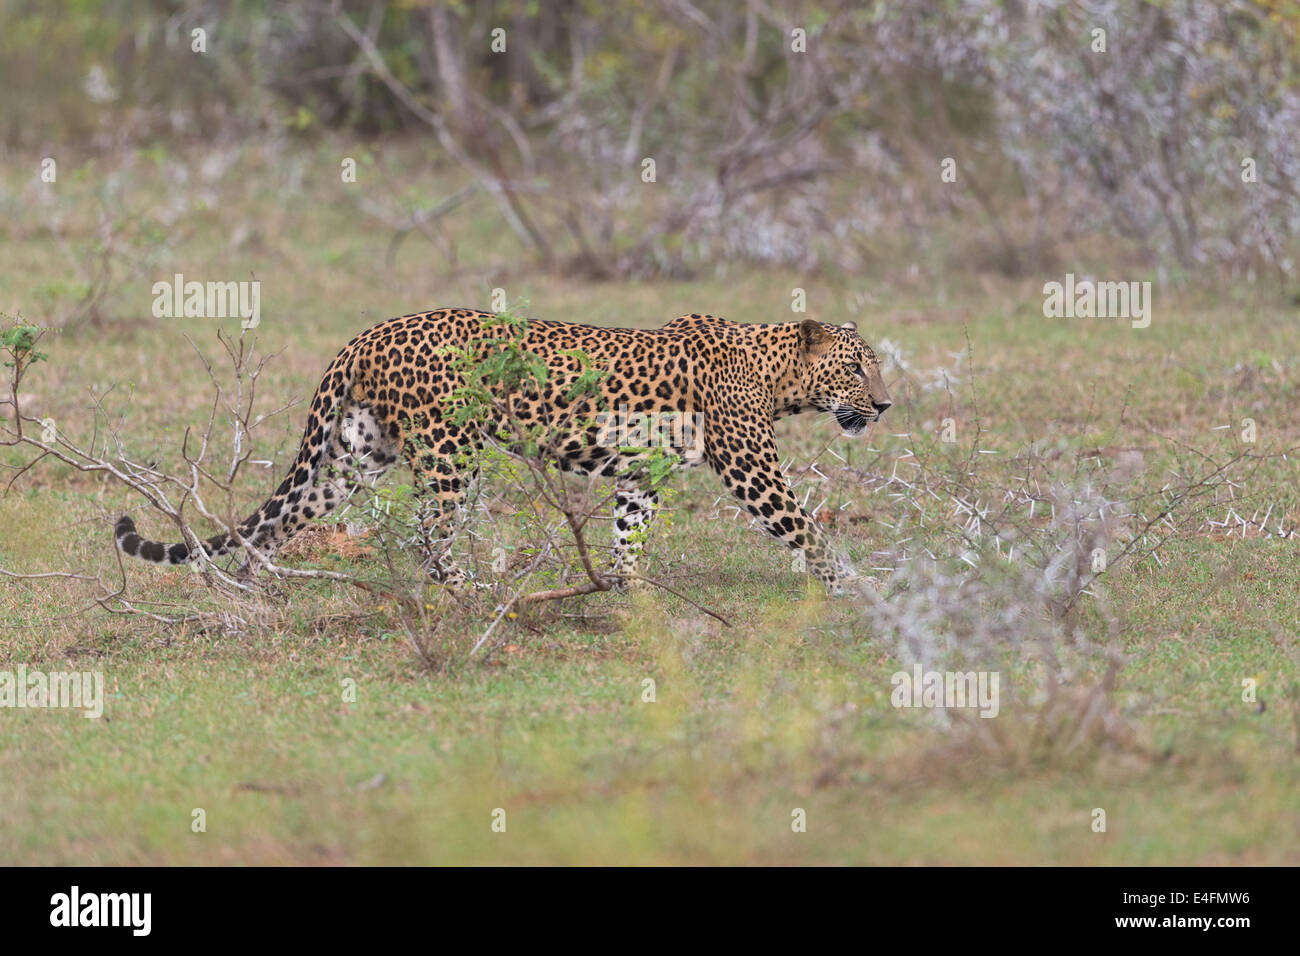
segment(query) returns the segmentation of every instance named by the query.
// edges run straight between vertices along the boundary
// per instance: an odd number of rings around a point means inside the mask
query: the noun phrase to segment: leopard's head
[[[868,423],[877,421],[892,403],[883,382],[877,357],[860,336],[853,322],[837,327],[806,319],[799,328],[800,359],[802,364],[800,388],[804,401],[817,409],[832,412],[845,433],[854,437],[863,433]]]

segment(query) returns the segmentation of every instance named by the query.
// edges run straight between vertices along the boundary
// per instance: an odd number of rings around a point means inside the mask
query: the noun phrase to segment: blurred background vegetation
[[[255,142],[289,154],[312,142],[338,143],[362,163],[396,140],[423,144],[418,163],[451,175],[455,188],[367,190],[351,201],[402,236],[487,206],[505,231],[508,262],[586,278],[696,274],[744,261],[859,274],[900,267],[931,274],[962,268],[1030,278],[1067,262],[1119,261],[1172,280],[1237,276],[1294,283],[1300,161],[1300,6],[1292,0],[1185,0],[1066,3],[1049,0],[917,0],[907,3],[537,0],[351,2],[6,0],[0,30],[0,142],[10,165],[31,154],[69,158],[74,166],[143,156],[161,167],[176,150],[199,149],[209,178],[233,171]],[[957,187],[940,179],[941,162],[954,159]],[[655,184],[641,179],[646,158],[655,160]],[[193,178],[181,175],[173,187],[193,191]],[[160,225],[174,227],[183,199]],[[935,241],[958,227],[957,243]],[[24,197],[7,195],[11,214]]]

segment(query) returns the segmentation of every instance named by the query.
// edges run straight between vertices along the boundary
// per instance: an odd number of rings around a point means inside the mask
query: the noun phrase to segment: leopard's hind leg
[[[399,460],[399,444],[364,403],[346,402],[326,431],[324,451],[304,481],[297,482],[298,475],[291,475],[286,484],[292,482],[273,511],[245,538],[264,560],[271,560],[280,547],[313,520],[325,516],[350,500],[360,486],[373,484]],[[255,573],[263,562],[249,556],[240,568],[241,576]]]

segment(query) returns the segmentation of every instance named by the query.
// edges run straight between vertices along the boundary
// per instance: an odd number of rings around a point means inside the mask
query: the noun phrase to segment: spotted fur
[[[859,435],[890,406],[876,357],[851,323],[838,327],[813,321],[768,325],[742,324],[707,315],[681,316],[656,331],[604,328],[537,320],[528,323],[523,345],[545,361],[550,371],[542,394],[509,395],[518,421],[545,424],[556,438],[542,452],[567,471],[615,477],[614,570],[623,579],[633,574],[659,498],[646,482],[627,479],[624,472],[644,455],[611,446],[594,423],[598,407],[664,415],[678,414],[703,424],[693,447],[673,447],[690,464],[703,459],[769,533],[803,555],[806,568],[835,592],[848,570],[832,554],[825,537],[794,496],[779,467],[773,422],[784,416],[811,411],[831,412],[847,435]],[[450,420],[451,395],[463,383],[452,349],[486,356],[508,332],[487,313],[463,309],[445,309],[386,320],[354,337],[328,367],[316,391],[297,459],[275,493],[231,534],[219,534],[201,543],[206,556],[215,557],[248,545],[268,558],[307,523],[341,505],[361,481],[377,476],[402,460],[410,464],[436,521],[446,522],[466,493],[465,453],[480,447],[485,421],[459,426]],[[118,520],[115,535],[122,552],[156,563],[185,564],[197,557],[185,543],[167,544],[142,539],[129,516]],[[583,369],[575,352],[582,352],[605,373],[595,396],[573,398],[570,388]],[[442,557],[429,565],[434,576],[456,583],[464,575]]]

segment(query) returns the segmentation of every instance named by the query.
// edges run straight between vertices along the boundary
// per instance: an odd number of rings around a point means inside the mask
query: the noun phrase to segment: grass
[[[824,599],[790,568],[789,557],[733,517],[711,475],[686,474],[646,553],[650,571],[735,622],[729,629],[669,594],[592,596],[512,626],[499,653],[436,677],[421,669],[388,607],[329,583],[305,584],[273,603],[265,626],[239,634],[167,628],[87,610],[87,591],[62,581],[0,582],[0,669],[102,670],[108,688],[105,720],[52,710],[0,709],[0,862],[93,864],[486,863],[1258,864],[1300,862],[1300,567],[1291,541],[1179,531],[1156,562],[1120,565],[1106,579],[1125,657],[1116,703],[1140,748],[1113,747],[1087,763],[1006,767],[963,748],[929,714],[888,705],[896,651],[865,631],[849,606]],[[1137,449],[1150,470],[1164,467],[1170,438],[1206,449],[1230,448],[1244,417],[1256,420],[1261,447],[1296,446],[1297,341],[1293,310],[1250,287],[1175,291],[1158,285],[1152,327],[1041,317],[1041,277],[1017,282],[959,275],[890,281],[743,267],[689,281],[594,284],[527,273],[482,204],[446,225],[458,248],[455,268],[426,239],[409,237],[386,267],[387,233],[356,213],[343,193],[313,204],[286,193],[273,158],[250,153],[210,187],[214,197],[173,224],[175,244],[149,277],[115,290],[100,321],[46,336],[49,361],[32,374],[32,406],[73,434],[87,433],[86,388],[134,387],[126,429],[135,447],[174,461],[183,427],[203,421],[210,392],[183,334],[210,349],[214,321],[152,319],[148,284],[174,272],[231,279],[254,271],[263,283],[262,350],[284,350],[260,384],[269,404],[306,397],[337,348],[373,320],[436,305],[485,306],[493,286],[530,301],[533,316],[651,327],[690,310],[755,321],[788,321],[791,288],[808,289],[811,315],[829,322],[855,318],[868,341],[891,340],[918,370],[949,369],[968,343],[977,371],[943,390],[894,389],[898,406],[869,440],[891,457],[951,416],[965,442],[979,423],[982,448],[1009,452],[1034,439],[1107,457]],[[0,499],[0,566],[20,571],[115,567],[106,517],[133,510],[146,533],[163,530],[118,486],[42,463]],[[67,272],[27,183],[3,182],[5,208],[31,209],[0,232],[0,308],[41,323],[39,289]],[[1239,490],[1244,499],[1293,525],[1300,516],[1295,458],[1266,461]],[[295,448],[303,416],[300,408],[271,423],[257,450],[277,465],[245,476],[240,499],[260,503]],[[184,602],[211,600],[190,575],[131,564],[126,571],[138,599]],[[853,462],[867,453],[815,418],[780,423],[781,451],[806,459],[827,443]],[[869,500],[856,503],[866,521],[836,529],[861,568],[889,538]],[[457,184],[420,171],[414,151],[386,149],[376,171],[444,194]],[[166,166],[136,172],[127,194],[133,209],[166,202]],[[86,185],[67,183],[72,237],[85,237]],[[315,556],[307,563],[357,566],[367,558]],[[1254,679],[1263,708],[1241,700],[1245,678]],[[233,248],[228,238],[247,225],[257,237]],[[1106,833],[1091,830],[1093,808],[1107,811]],[[475,641],[482,622],[464,622],[463,647]],[[794,809],[806,811],[807,833],[791,831]],[[338,161],[324,145],[315,156],[326,170]],[[192,832],[194,809],[206,812],[206,832]],[[504,834],[491,829],[497,807],[507,814]]]

